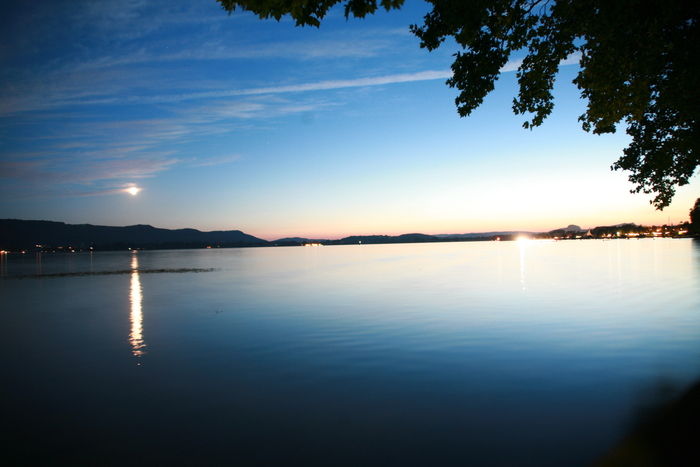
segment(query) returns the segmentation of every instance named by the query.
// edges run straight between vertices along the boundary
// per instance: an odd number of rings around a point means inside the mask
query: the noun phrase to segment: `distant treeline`
[[[413,234],[405,234],[397,236],[378,235],[366,236],[354,236],[346,237],[342,239],[333,241],[328,241],[328,244],[377,244],[400,243],[416,243],[439,242],[470,241],[477,241],[490,240],[486,237],[456,237],[442,236],[440,237],[415,233]]]
[[[650,226],[637,225],[632,223],[612,226],[602,226],[596,227],[587,231],[576,231],[560,229],[551,231],[546,233],[537,234],[534,238],[549,238],[568,239],[591,238],[632,237],[656,237],[660,236],[669,237],[674,237],[687,236],[690,229],[690,224],[686,222],[676,225]]]

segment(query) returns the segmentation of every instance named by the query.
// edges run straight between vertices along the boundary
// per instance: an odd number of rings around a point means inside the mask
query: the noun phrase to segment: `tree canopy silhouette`
[[[700,234],[700,198],[698,198],[695,203],[689,214],[692,231],[696,234]]]
[[[434,9],[424,17],[424,25],[411,25],[410,29],[421,41],[421,47],[434,50],[450,36],[462,48],[454,54],[453,75],[446,83],[460,92],[455,101],[460,116],[467,116],[483,102],[513,52],[527,51],[517,73],[519,91],[513,102],[514,113],[526,115],[525,128],[538,127],[554,108],[552,90],[561,60],[579,55],[580,71],[574,81],[588,103],[586,112],[579,117],[584,130],[597,134],[614,133],[619,124],[624,124],[633,140],[610,169],[630,171],[629,180],[637,186],[631,192],[655,194],[651,203],[660,210],[669,205],[677,187],[687,184],[700,163],[698,125],[700,106],[699,64],[700,60],[700,2],[676,0],[427,0]],[[291,16],[298,26],[319,26],[327,11],[336,4],[343,3],[346,17],[364,17],[380,8],[388,10],[401,8],[403,0],[218,0],[228,12],[237,8],[253,12],[262,19]]]

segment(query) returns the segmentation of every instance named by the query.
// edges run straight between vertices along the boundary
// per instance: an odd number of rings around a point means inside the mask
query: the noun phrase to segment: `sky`
[[[524,115],[515,116],[510,108],[517,93],[517,55],[504,67],[494,90],[471,116],[460,119],[453,101],[458,92],[445,84],[457,46],[448,42],[429,53],[409,31],[409,24],[421,23],[430,6],[422,1],[408,0],[400,11],[381,12],[363,19],[344,19],[342,6],[332,9],[319,28],[295,27],[292,20],[260,20],[251,12],[226,13],[215,0],[112,0],[12,2],[5,6],[0,25],[0,217],[117,226],[143,224],[169,229],[238,230],[270,241],[284,237],[339,238],[351,235],[446,234],[513,230],[547,231],[573,224],[586,228],[630,222],[649,225],[684,222],[700,190],[697,174],[687,186],[679,188],[671,206],[660,212],[648,203],[652,195],[632,194],[628,173],[609,170],[630,141],[622,127],[616,134],[599,136],[584,132],[577,120],[586,107],[572,81],[579,69],[575,57],[563,63],[555,85],[555,110],[540,128],[523,130]]]

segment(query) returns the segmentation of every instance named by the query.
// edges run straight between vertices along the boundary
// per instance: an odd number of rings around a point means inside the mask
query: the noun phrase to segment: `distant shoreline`
[[[303,243],[287,244],[278,244],[271,242],[265,245],[199,246],[145,245],[122,248],[118,245],[113,247],[99,248],[58,247],[54,248],[49,247],[40,249],[26,250],[0,250],[0,254],[16,254],[39,253],[43,254],[62,253],[76,253],[126,251],[157,251],[180,250],[219,249],[289,247],[300,247],[307,246]],[[483,242],[493,242],[497,241],[510,242],[522,239],[538,241],[585,241],[600,240],[604,241],[617,240],[650,239],[662,238],[669,239],[693,239],[700,238],[696,235],[687,235],[673,236],[669,235],[664,237],[646,236],[630,236],[608,237],[568,238],[558,239],[542,237],[489,238],[479,237],[462,239],[450,238],[433,241],[394,241],[345,243],[337,240],[323,243],[314,242],[315,246],[341,246],[364,245],[413,244],[438,243]],[[125,271],[60,274],[55,276],[67,275],[128,274],[134,270],[123,270]],[[204,270],[192,270],[180,271],[160,270],[156,271],[142,270],[137,272],[146,273],[206,272]],[[26,277],[37,277],[34,275]]]
[[[521,238],[561,240],[628,238],[650,238],[663,237],[684,238],[693,237],[689,233],[690,223],[648,227],[630,223],[611,226],[601,226],[586,230],[574,225],[546,232],[512,231],[432,235],[412,233],[393,236],[385,235],[356,235],[334,240],[296,237],[267,241],[237,230],[204,232],[194,229],[179,229],[175,230],[156,228],[149,225],[138,225],[122,227],[100,226],[85,224],[76,225],[50,221],[33,221],[13,219],[0,219],[0,252],[55,252],[200,249],[287,246],[369,244],[466,242],[477,241],[512,241]]]

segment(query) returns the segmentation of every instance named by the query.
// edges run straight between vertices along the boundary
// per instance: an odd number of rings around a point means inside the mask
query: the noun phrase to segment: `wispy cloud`
[[[208,91],[173,95],[135,96],[120,100],[121,103],[136,102],[162,103],[171,102],[179,102],[187,100],[198,99],[269,94],[278,94],[332,90],[347,88],[376,86],[412,82],[452,78],[452,70],[428,70],[411,73],[393,74],[381,76],[359,78],[346,80],[331,80],[280,86],[261,87],[245,89]],[[516,59],[507,63],[500,71],[504,73],[516,71],[522,63],[523,59]],[[577,64],[580,57],[573,54],[561,63],[561,65]],[[114,98],[107,101],[87,101],[84,103],[118,103]]]
[[[449,78],[453,75],[451,71],[423,71],[414,73],[408,73],[343,80],[331,80],[280,86],[261,87],[245,89],[223,90],[174,94],[167,94],[143,96],[133,96],[125,98],[116,97],[112,98],[85,100],[80,102],[84,104],[111,104],[144,103],[163,103],[180,102],[188,100],[243,96],[321,91],[348,88],[374,86]]]
[[[124,185],[123,187],[117,188],[108,188],[93,190],[82,191],[72,190],[67,190],[63,191],[55,190],[51,193],[53,197],[63,198],[74,197],[88,197],[129,194],[128,190],[132,185]]]
[[[140,159],[127,159],[91,160],[79,161],[63,158],[52,158],[48,157],[42,160],[22,160],[0,161],[0,179],[29,180],[36,182],[44,182],[68,184],[77,183],[92,183],[105,180],[129,179],[150,177],[159,172],[178,162],[179,159],[159,157],[155,157]]]
[[[84,183],[99,180],[106,180],[144,178],[151,177],[157,173],[167,169],[170,166],[178,162],[177,158],[154,157],[144,159],[129,159],[123,160],[113,159],[104,161],[90,162],[77,165],[71,172],[73,173],[72,181]]]
[[[106,84],[101,88],[85,89],[67,82],[62,86],[54,84],[49,88],[7,96],[0,98],[2,106],[1,114],[9,115],[24,112],[58,109],[65,107],[81,106],[178,103],[191,100],[263,95],[268,95],[335,90],[339,89],[378,86],[409,82],[424,81],[448,78],[452,75],[451,71],[430,71],[425,71],[341,80],[329,80],[278,86],[257,87],[244,89],[221,89],[226,84],[221,82],[210,84],[220,89],[197,92],[161,94],[137,94],[133,91],[126,93],[123,84],[115,82]],[[246,103],[239,106],[235,111],[245,116],[246,112],[255,110],[256,104]],[[138,87],[139,81],[133,81],[131,87]],[[127,97],[121,97],[125,94],[132,94]]]
[[[518,59],[514,60],[511,60],[503,66],[500,70],[501,73],[505,73],[515,71],[520,67],[523,61],[523,59]]]
[[[204,158],[206,159],[196,159],[191,165],[195,167],[202,167],[220,165],[239,161],[243,158],[239,155],[234,154],[232,155],[223,156]]]
[[[570,55],[564,60],[560,62],[560,66],[569,65],[577,65],[580,63],[581,57],[581,53],[580,51],[576,51]]]
[[[70,196],[90,196],[120,193],[133,184],[130,180],[152,177],[179,162],[176,158],[152,156],[148,158],[138,159],[77,160],[65,157],[47,156],[42,159],[23,159],[19,155],[13,160],[0,161],[0,179],[11,181],[14,186],[24,187],[11,192],[5,187],[5,196],[14,198]],[[28,192],[26,187],[33,187]]]
[[[100,89],[86,89],[68,84],[62,89],[58,89],[54,86],[39,95],[9,98],[3,102],[4,113],[46,109],[77,105],[113,105],[174,103],[192,100],[228,97],[281,94],[324,91],[351,88],[376,86],[450,78],[453,73],[449,70],[428,70],[410,73],[392,74],[341,80],[326,80],[307,83],[239,89],[221,89],[225,84],[221,82],[213,82],[209,84],[220,89],[204,91],[173,94],[155,94],[151,93],[140,95],[133,92],[127,97],[122,97],[124,93],[124,85],[119,83],[108,84]],[[507,63],[500,71],[504,73],[516,71],[522,63],[522,58]],[[256,105],[248,103],[240,106],[235,110],[245,117],[249,111],[255,110]],[[580,55],[573,54],[559,64],[562,66],[579,63]],[[138,87],[139,81],[135,81],[131,87]],[[250,106],[246,111],[245,106]]]
[[[324,90],[433,79],[449,76],[449,72],[420,71],[416,73],[341,80],[330,80],[281,86],[230,89],[236,82],[228,78],[198,78],[196,82],[189,80],[196,62],[221,62],[221,67],[228,68],[239,60],[283,59],[292,60],[366,58],[391,45],[380,40],[351,41],[326,40],[318,42],[260,44],[250,47],[236,47],[222,44],[218,41],[201,44],[196,47],[173,47],[178,50],[171,52],[171,46],[140,48],[125,53],[111,52],[93,58],[59,59],[55,65],[47,64],[36,69],[25,69],[12,76],[7,76],[5,86],[0,87],[0,115],[11,115],[24,112],[50,110],[78,105],[149,104],[179,102],[193,99]],[[173,93],[180,89],[208,89],[204,91]],[[170,89],[169,93],[161,94],[163,89]],[[164,68],[157,68],[160,63]],[[173,73],[171,69],[180,70]]]
[[[190,43],[173,45],[172,41],[154,44],[148,49],[123,50],[121,54],[112,53],[85,60],[77,60],[64,64],[58,71],[62,73],[74,73],[144,64],[152,65],[173,62],[192,61],[194,62],[243,59],[276,59],[299,60],[361,58],[373,57],[395,45],[392,41],[377,39],[352,40],[335,39],[318,41],[298,41],[269,44],[253,44],[243,47],[239,44],[233,45],[222,40],[206,41],[193,48]]]
[[[505,73],[515,71],[522,65],[524,59],[520,58],[519,59],[511,60],[499,70],[501,73]],[[567,57],[567,58],[559,62],[559,66],[565,66],[570,65],[579,64],[581,56],[581,52],[575,52]]]

